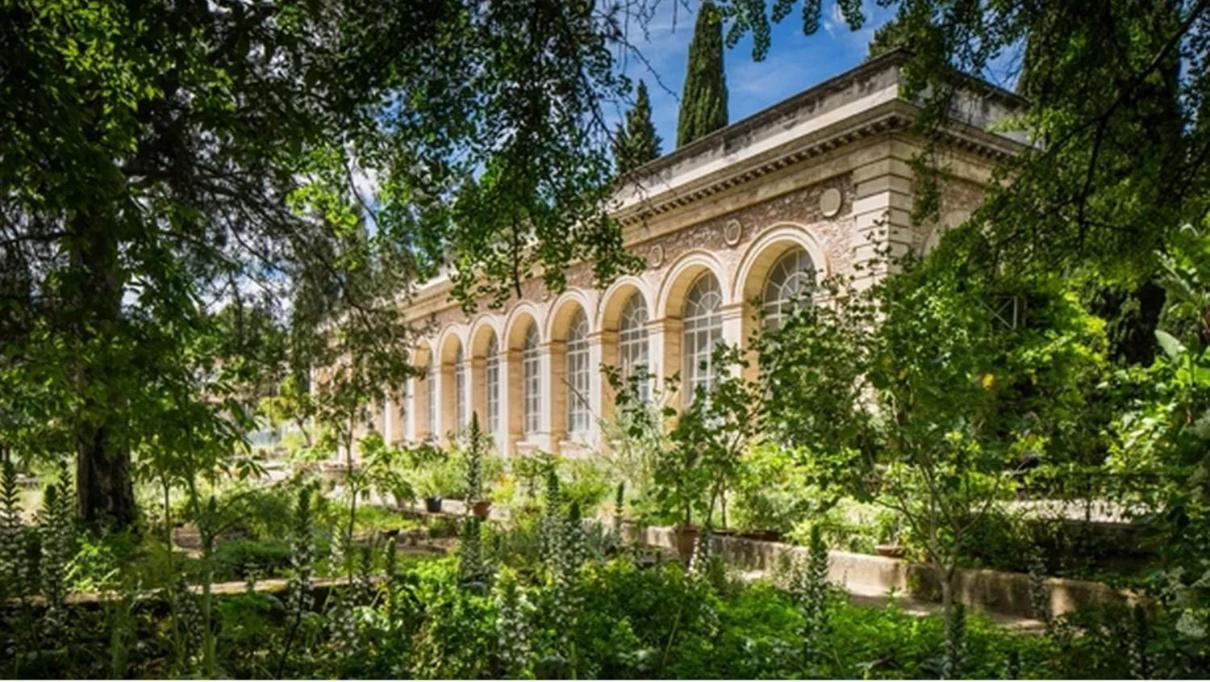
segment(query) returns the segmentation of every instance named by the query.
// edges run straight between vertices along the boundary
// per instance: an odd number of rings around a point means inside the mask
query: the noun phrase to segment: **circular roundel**
[[[738,245],[742,235],[742,226],[739,220],[733,219],[725,223],[723,236],[726,243],[731,246]]]
[[[657,268],[663,265],[665,256],[663,245],[655,244],[650,250],[649,256],[650,266],[654,268]]]
[[[836,188],[827,188],[820,196],[819,204],[822,215],[829,218],[836,216],[839,212],[842,204],[842,196],[840,190]]]

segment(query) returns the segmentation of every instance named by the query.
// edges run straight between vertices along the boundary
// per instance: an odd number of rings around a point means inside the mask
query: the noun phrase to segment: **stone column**
[[[648,323],[650,372],[655,376],[655,384],[652,388],[652,396],[663,389],[664,379],[680,372],[681,366],[682,321],[676,318],[667,317],[662,319],[652,320]],[[665,396],[666,400],[676,405],[676,396]]]
[[[549,342],[541,347],[542,389],[541,431],[545,441],[544,448],[551,452],[559,453],[562,441],[567,438],[567,423],[568,387],[566,383],[566,341],[558,340]]]
[[[388,390],[382,405],[382,417],[383,423],[382,434],[384,442],[389,445],[395,441],[395,423],[394,414],[396,402]]]
[[[720,311],[722,319],[722,336],[723,342],[731,346],[736,346],[742,349],[747,347],[745,317],[748,312],[748,306],[743,300],[721,306]],[[729,369],[734,373],[738,372],[741,368],[733,367]]]
[[[601,421],[609,421],[613,415],[613,392],[602,369],[603,366],[617,366],[617,332],[610,329],[591,333],[588,338],[589,360],[589,397],[590,410],[593,417],[588,435],[589,445],[600,446],[602,442]]]
[[[482,357],[473,357],[468,361],[467,378],[467,404],[469,408],[468,421],[471,414],[477,415],[478,422],[482,432],[489,437],[494,437],[490,430],[490,426],[487,422],[486,395],[486,359]]]
[[[501,416],[502,432],[501,445],[502,451],[509,455],[517,454],[517,444],[524,438],[524,403],[522,355],[521,350],[507,350],[501,352]]]
[[[405,442],[415,442],[418,429],[416,422],[417,408],[415,404],[417,391],[416,387],[417,381],[411,377],[404,379],[405,384],[404,393],[402,397],[401,428],[401,437]]]
[[[415,432],[416,440],[423,440],[436,437],[430,428],[430,397],[436,389],[437,378],[434,372],[415,382],[414,401],[416,408],[413,413],[416,427]]]
[[[438,438],[440,442],[447,443],[447,436],[452,436],[457,430],[455,405],[456,395],[456,387],[454,377],[454,362],[442,362],[439,366],[437,387],[438,403]]]

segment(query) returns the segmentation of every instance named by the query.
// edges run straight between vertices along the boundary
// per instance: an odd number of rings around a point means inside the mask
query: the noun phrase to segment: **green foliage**
[[[801,618],[799,633],[804,670],[809,672],[820,665],[820,642],[827,633],[831,596],[827,582],[829,561],[828,552],[820,527],[816,526],[811,529],[806,558],[797,557],[790,570],[789,591],[794,598]]]
[[[511,679],[523,679],[531,676],[534,608],[529,598],[526,587],[521,584],[515,571],[505,566],[498,575],[493,590],[494,606],[497,614],[496,621],[498,654],[502,676]]]
[[[682,147],[718,129],[725,127],[728,122],[728,93],[725,81],[723,50],[722,16],[713,3],[706,1],[699,8],[692,39],[690,43],[687,69],[678,117],[677,146]]]
[[[424,679],[467,679],[489,676],[493,658],[483,654],[496,648],[497,635],[492,616],[493,602],[491,596],[460,588],[456,562],[442,560],[421,564],[404,575],[399,582],[408,595],[407,607],[401,616],[411,633],[411,657],[405,664],[409,675]]]
[[[699,386],[689,406],[680,416],[670,435],[672,447],[657,463],[655,479],[657,499],[666,515],[682,524],[689,525],[695,512],[705,525],[715,525],[715,511],[721,512],[720,522],[726,526],[724,501],[740,470],[743,454],[763,435],[763,417],[764,393],[759,384],[746,378],[747,361],[739,347],[720,344],[712,350],[711,364],[719,373],[708,389]]]
[[[289,543],[284,540],[263,540],[235,539],[219,544],[214,554],[215,570],[216,579],[225,581],[244,578],[279,574],[285,568],[291,565],[291,551]]]
[[[489,577],[483,556],[481,522],[477,517],[470,516],[463,520],[459,541],[459,572],[461,580],[466,584],[484,585]]]
[[[407,450],[408,473],[405,475],[416,495],[422,498],[437,498],[454,497],[465,491],[465,469],[455,454],[446,452],[431,444],[423,443],[413,446]]]
[[[642,366],[624,377],[619,367],[605,366],[602,371],[614,394],[614,416],[603,425],[603,434],[610,447],[608,459],[614,478],[624,481],[630,486],[632,498],[638,506],[636,510],[642,518],[656,513],[651,508],[657,467],[673,447],[669,437],[676,412],[669,404],[671,395],[675,394],[678,382],[676,378],[666,379],[661,390],[651,390],[658,377]]]
[[[905,30],[903,24],[896,20],[892,19],[875,30],[868,46],[867,59],[872,59],[890,51],[902,48],[908,48],[911,36]]]
[[[67,583],[70,563],[76,552],[77,536],[70,475],[64,465],[60,465],[57,477],[44,491],[42,508],[39,513],[37,531],[39,535],[41,551],[41,562],[40,590],[48,605],[47,621],[54,627],[63,616],[63,606],[69,587]]]
[[[1108,468],[1120,479],[1122,496],[1150,532],[1162,562],[1152,581],[1152,591],[1179,616],[1177,632],[1181,644],[1204,653],[1210,644],[1210,593],[1206,586],[1210,572],[1206,551],[1210,546],[1210,497],[1205,490],[1210,474],[1204,457],[1210,437],[1210,337],[1207,313],[1210,309],[1210,274],[1205,265],[1205,255],[1210,247],[1210,229],[1186,226],[1173,242],[1171,251],[1161,258],[1165,274],[1162,280],[1172,303],[1170,320],[1185,331],[1179,337],[1161,330],[1155,333],[1163,354],[1149,370],[1125,375],[1124,381],[1149,387],[1116,421]]]
[[[645,82],[640,80],[638,85],[634,105],[626,114],[624,123],[619,123],[614,135],[613,152],[615,167],[618,174],[623,176],[661,155],[661,140],[657,133],[653,124],[650,100]]]
[[[4,452],[0,482],[0,599],[6,600],[20,597],[33,592],[35,569],[30,563],[27,548],[30,541],[35,539],[32,530],[27,528],[23,518],[16,467],[9,453]]]
[[[733,496],[729,498],[727,520],[730,527],[742,530],[772,530],[788,534],[801,519],[816,517],[824,511],[823,491],[813,486],[811,474],[803,458],[772,442],[763,442],[753,446],[743,454],[737,470]]]

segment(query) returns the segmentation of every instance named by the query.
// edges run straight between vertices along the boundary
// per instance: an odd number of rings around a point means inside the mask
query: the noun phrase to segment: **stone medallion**
[[[819,201],[820,210],[822,215],[829,218],[836,216],[839,212],[842,204],[842,195],[839,189],[835,188],[828,188],[821,193]]]
[[[727,245],[734,246],[740,242],[742,235],[742,225],[738,219],[731,219],[724,225],[723,236]]]
[[[663,265],[665,257],[663,245],[657,244],[652,246],[649,253],[649,263],[652,268],[657,268]]]

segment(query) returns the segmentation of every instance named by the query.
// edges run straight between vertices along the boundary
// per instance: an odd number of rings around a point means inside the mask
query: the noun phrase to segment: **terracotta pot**
[[[430,513],[440,513],[442,510],[442,498],[438,497],[431,497],[429,498],[425,498],[424,502],[426,511]]]
[[[472,508],[474,515],[481,520],[486,520],[490,517],[491,502],[487,500],[482,500],[475,503]]]
[[[878,555],[890,558],[902,558],[904,555],[906,550],[902,545],[896,544],[879,544],[875,548]]]
[[[679,558],[684,562],[688,563],[692,556],[693,552],[699,533],[699,528],[691,526],[679,526],[674,529],[675,542]]]

